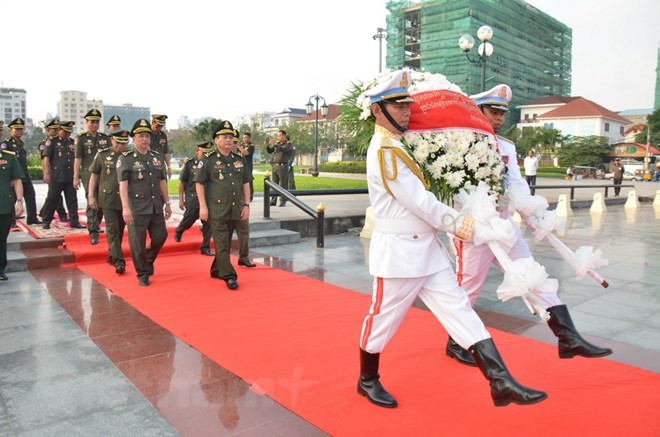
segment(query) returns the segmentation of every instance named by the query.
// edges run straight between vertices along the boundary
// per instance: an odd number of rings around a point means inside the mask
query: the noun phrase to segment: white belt
[[[434,233],[435,231],[433,227],[426,222],[416,217],[412,217],[408,219],[380,219],[376,218],[374,229],[379,232],[387,234],[413,234]]]

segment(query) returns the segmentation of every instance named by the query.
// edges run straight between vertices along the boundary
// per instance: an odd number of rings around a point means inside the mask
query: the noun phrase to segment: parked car
[[[624,181],[641,181],[643,180],[643,176],[639,175],[635,175],[630,172],[626,171],[624,171],[623,178]],[[608,173],[605,175],[605,179],[613,180],[613,173]]]

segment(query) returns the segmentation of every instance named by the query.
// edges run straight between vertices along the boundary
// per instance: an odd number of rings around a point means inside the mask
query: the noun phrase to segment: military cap
[[[56,118],[54,118],[52,119],[46,123],[46,129],[58,129],[60,126],[60,120]]]
[[[228,121],[223,121],[215,128],[213,136],[214,138],[220,135],[226,134],[230,134],[234,135],[234,129],[232,123]]]
[[[196,147],[200,149],[204,152],[208,152],[212,150],[213,144],[213,142],[209,141],[202,143],[196,145]]]
[[[414,101],[410,96],[408,89],[411,85],[410,80],[410,72],[406,69],[396,71],[390,76],[384,78],[372,88],[364,92],[365,96],[369,97],[372,104],[382,101],[392,103],[413,103]]]
[[[73,131],[73,127],[75,124],[75,122],[73,121],[60,121],[59,125],[60,129],[64,130],[66,132],[71,132]]]
[[[159,125],[163,126],[166,124],[166,120],[168,117],[167,115],[153,114],[152,117],[152,121],[158,124]]]
[[[237,129],[233,129],[233,137],[236,139],[240,138],[239,137],[239,131]]]
[[[121,118],[117,115],[113,115],[108,121],[106,124],[107,126],[116,125],[120,125],[121,121]]]
[[[487,91],[486,91],[469,97],[479,106],[488,106],[492,108],[504,111],[508,111],[508,104],[512,97],[512,92],[510,87],[504,84],[500,84]]]
[[[92,109],[86,113],[84,118],[89,121],[100,120],[102,115],[100,111],[98,109],[94,108]]]
[[[16,118],[9,123],[8,127],[11,129],[24,129],[25,127],[25,123],[23,119],[21,118]]]
[[[135,123],[132,129],[130,134],[131,136],[135,136],[135,134],[143,132],[151,132],[151,129],[149,124],[147,120],[145,119],[138,119]]]
[[[112,132],[110,135],[114,140],[120,143],[128,143],[129,139],[129,132],[125,130],[120,130],[118,131]]]

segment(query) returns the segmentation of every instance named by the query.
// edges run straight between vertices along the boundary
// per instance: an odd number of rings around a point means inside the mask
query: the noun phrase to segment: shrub
[[[366,161],[343,161],[341,162],[331,162],[325,163],[319,166],[319,171],[323,172],[338,173],[366,173]]]

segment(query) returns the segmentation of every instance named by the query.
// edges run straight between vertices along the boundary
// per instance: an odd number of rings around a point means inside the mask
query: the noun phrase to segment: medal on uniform
[[[62,157],[63,156],[61,151],[58,152],[58,157]]]
[[[91,149],[89,148],[88,147],[87,152],[88,155],[91,154]]]
[[[106,174],[110,175],[111,173],[111,172],[110,168],[107,168],[106,173]]]
[[[138,180],[142,180],[144,177],[141,171],[139,171],[138,178]]]
[[[224,180],[224,176],[220,171],[219,176],[219,178],[220,180]]]

